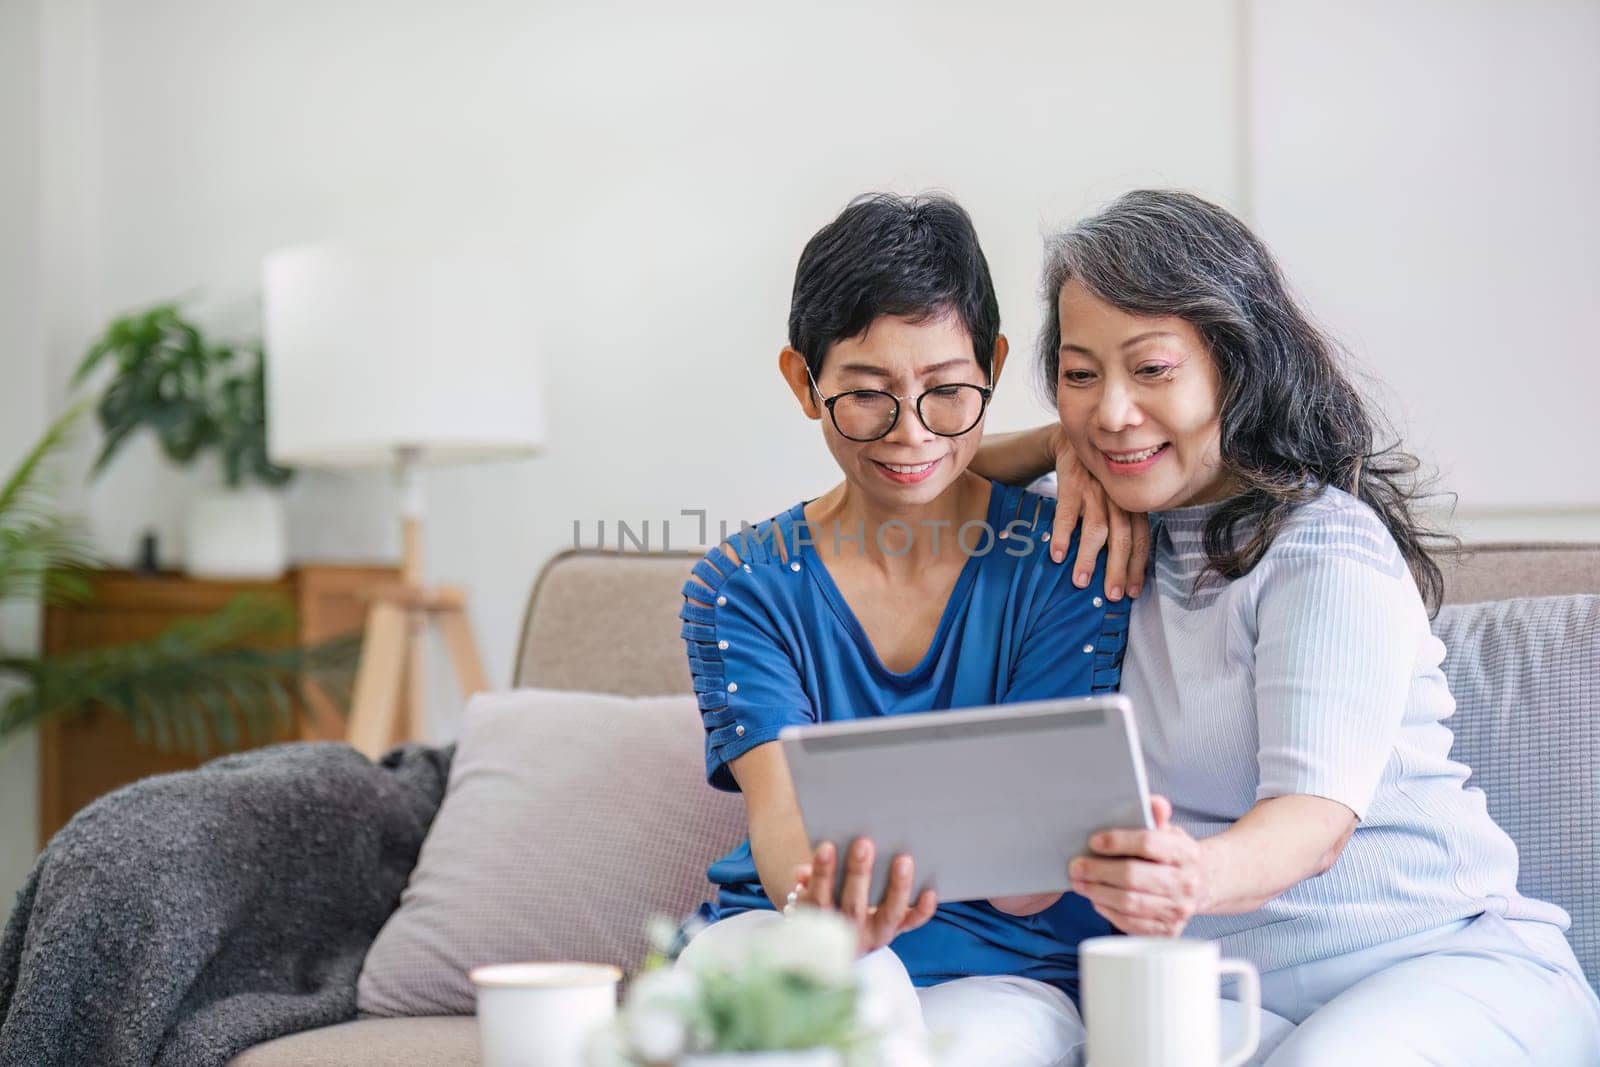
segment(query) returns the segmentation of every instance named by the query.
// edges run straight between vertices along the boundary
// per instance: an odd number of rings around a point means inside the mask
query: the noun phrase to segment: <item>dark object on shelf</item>
[[[136,568],[138,573],[151,576],[156,576],[160,572],[158,546],[158,536],[153,532],[147,532],[141,537],[139,562]]]

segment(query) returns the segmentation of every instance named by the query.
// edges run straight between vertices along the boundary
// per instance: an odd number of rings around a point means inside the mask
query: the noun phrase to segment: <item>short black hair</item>
[[[976,360],[989,377],[1000,324],[999,308],[991,275],[969,214],[949,197],[925,194],[907,197],[889,193],[872,193],[858,197],[808,241],[797,264],[788,325],[790,346],[803,356],[814,377],[819,374],[828,349],[838,340],[861,336],[881,316],[896,316],[919,324],[953,314],[969,332]]]

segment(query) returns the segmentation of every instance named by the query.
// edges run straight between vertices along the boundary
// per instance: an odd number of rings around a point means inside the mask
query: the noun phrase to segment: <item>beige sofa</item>
[[[645,695],[688,691],[689,681],[677,618],[681,587],[695,556],[581,551],[563,554],[549,564],[536,582],[527,608],[513,680],[513,685]],[[336,1065],[451,1065],[461,1067],[478,1063],[475,1022],[470,1016],[415,1019],[368,1019],[302,1033],[259,1045],[232,1059],[230,1067],[332,1067]],[[1447,602],[1460,603],[1578,593],[1600,593],[1600,545],[1480,545],[1446,562]],[[1473,781],[1494,796],[1496,783],[1480,773]],[[1526,854],[1539,843],[1518,841]],[[1594,767],[1573,768],[1593,776]]]

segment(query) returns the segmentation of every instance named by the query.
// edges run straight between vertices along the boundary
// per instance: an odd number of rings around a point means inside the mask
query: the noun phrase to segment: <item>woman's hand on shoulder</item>
[[[794,904],[835,911],[853,923],[857,931],[858,953],[865,954],[887,945],[899,935],[922,926],[932,918],[937,908],[937,895],[929,888],[913,897],[915,870],[912,858],[904,854],[894,857],[883,896],[874,906],[869,897],[876,848],[869,839],[860,838],[852,842],[837,895],[834,888],[839,879],[838,851],[831,841],[817,845],[811,861],[795,868],[795,892],[791,894]]]
[[[1107,555],[1105,586],[1109,600],[1120,600],[1124,592],[1135,598],[1141,591],[1150,549],[1148,517],[1141,513],[1130,514],[1114,504],[1104,488],[1082,464],[1059,424],[1051,427],[1046,439],[1054,456],[1057,479],[1057,507],[1052,533],[1052,558],[1062,563],[1074,528],[1083,519],[1077,555],[1072,562],[1075,584],[1082,589],[1090,583],[1099,551],[1105,547]]]
[[[1171,824],[1172,804],[1163,796],[1150,797],[1155,829],[1106,830],[1092,836],[1090,854],[1074,859],[1068,867],[1074,891],[1091,901],[1097,912],[1125,934],[1177,937],[1203,908],[1208,896],[1209,878],[1199,844],[1185,830]]]

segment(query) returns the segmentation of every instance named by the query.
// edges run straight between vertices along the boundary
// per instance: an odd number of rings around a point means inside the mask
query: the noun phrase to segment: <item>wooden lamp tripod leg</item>
[[[429,595],[402,587],[373,599],[353,693],[347,737],[350,744],[374,760],[397,743],[426,736],[425,653],[429,619],[437,619],[464,700],[490,688],[460,591],[452,589]]]
[[[346,739],[356,749],[375,761],[397,741],[422,736],[425,702],[425,649],[426,615],[422,601],[422,491],[417,469],[421,453],[415,448],[401,448],[396,457],[396,475],[401,497],[402,574],[400,587],[385,590],[374,598],[369,613],[352,701]]]
[[[426,711],[428,704],[428,693],[426,680],[428,621],[426,612],[413,609],[407,613],[407,652],[404,673],[404,683],[400,706],[392,717],[394,729],[389,741],[390,746],[424,738],[427,734]]]
[[[486,691],[490,688],[485,670],[475,643],[464,603],[460,603],[439,613],[439,623],[464,700],[476,693]]]
[[[347,737],[350,745],[375,760],[395,743],[425,737],[427,696],[425,680],[426,638],[430,622],[437,618],[464,697],[490,688],[465,611],[465,597],[459,589],[448,588],[431,591],[423,586],[421,486],[415,471],[420,454],[414,449],[401,449],[396,469],[402,492],[402,583],[376,596],[372,602],[353,695]]]
[[[369,610],[367,625],[354,688],[347,736],[350,744],[369,758],[376,759],[389,747],[398,727],[402,680],[406,675],[409,611],[396,601],[381,598],[374,600]]]

